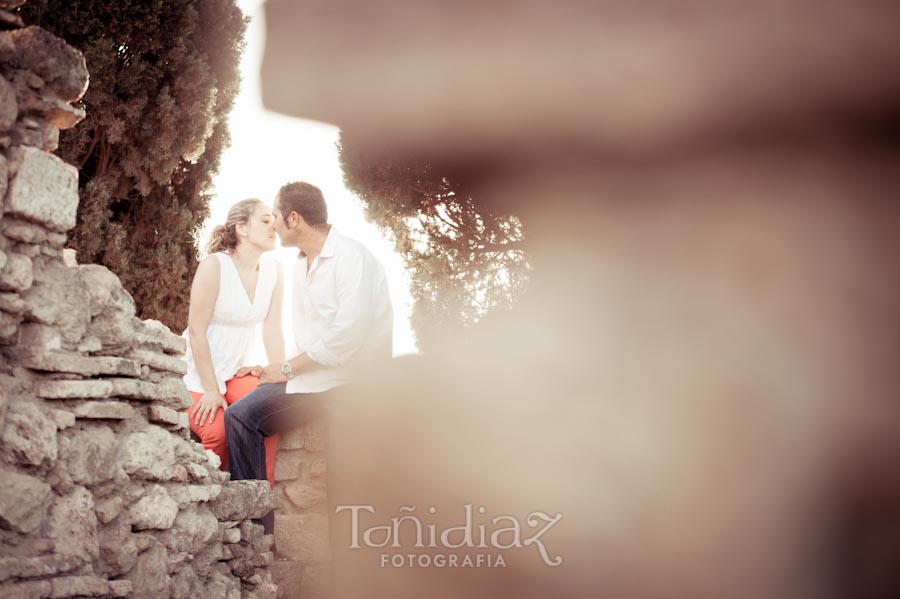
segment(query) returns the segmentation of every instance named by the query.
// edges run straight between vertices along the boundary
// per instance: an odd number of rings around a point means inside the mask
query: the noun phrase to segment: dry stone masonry
[[[193,403],[182,382],[184,341],[158,322],[137,320],[133,300],[110,271],[100,265],[78,265],[65,249],[66,232],[76,224],[78,171],[50,153],[57,147],[59,130],[75,126],[86,114],[72,104],[86,91],[89,76],[82,54],[39,27],[24,27],[17,16],[4,10],[22,2],[0,2],[0,226],[0,594],[5,598],[83,597],[180,598],[206,597],[230,599],[276,597],[271,574],[273,538],[252,522],[276,505],[266,481],[232,481],[219,468],[219,458],[191,440],[185,408]]]

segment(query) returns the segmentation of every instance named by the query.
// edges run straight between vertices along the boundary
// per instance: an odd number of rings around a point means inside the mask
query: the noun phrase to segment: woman
[[[194,406],[188,409],[191,431],[198,435],[203,445],[221,457],[221,470],[228,470],[228,455],[224,429],[224,409],[257,388],[260,367],[245,366],[254,357],[260,324],[268,364],[284,361],[284,344],[281,322],[283,284],[280,266],[272,257],[262,255],[274,248],[276,235],[273,216],[267,206],[259,199],[248,199],[237,203],[230,209],[225,224],[216,226],[207,244],[205,257],[198,266],[192,285],[187,329],[184,334],[188,342],[185,358],[189,367],[184,381],[194,400]],[[267,476],[270,485],[274,485],[274,469],[278,440],[277,435],[265,439]]]

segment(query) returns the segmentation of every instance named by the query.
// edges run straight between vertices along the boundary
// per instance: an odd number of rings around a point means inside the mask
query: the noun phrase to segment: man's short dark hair
[[[284,219],[292,212],[296,212],[311,226],[319,226],[327,224],[328,217],[326,204],[321,190],[314,185],[304,182],[290,182],[281,187],[277,195],[278,205]]]

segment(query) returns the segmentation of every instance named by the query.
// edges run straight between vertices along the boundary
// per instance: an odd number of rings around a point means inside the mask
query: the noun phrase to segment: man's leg
[[[253,392],[231,405],[225,413],[225,428],[230,460],[229,465],[232,480],[266,479],[266,458],[265,437],[287,430],[322,414],[326,393],[308,394],[285,394],[285,383],[263,385]],[[271,512],[261,519],[267,534],[274,531],[274,513]]]

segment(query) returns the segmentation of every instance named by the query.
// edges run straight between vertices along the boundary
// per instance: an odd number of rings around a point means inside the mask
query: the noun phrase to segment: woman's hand
[[[193,407],[190,415],[198,426],[202,426],[207,423],[213,423],[218,408],[227,409],[228,405],[224,397],[217,391],[206,391],[197,404]]]
[[[263,367],[259,365],[255,366],[248,366],[242,367],[235,373],[235,378],[251,375],[257,377],[262,373]]]

